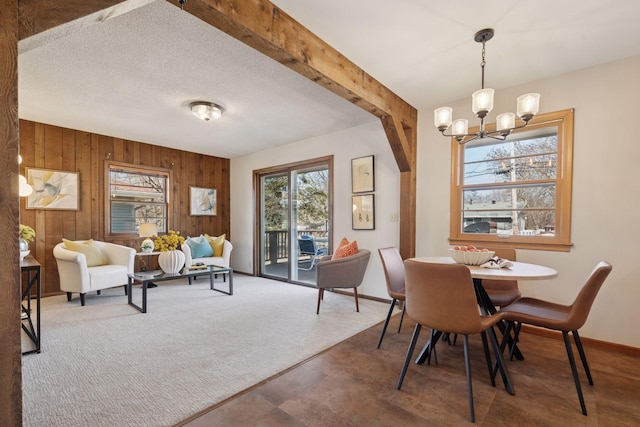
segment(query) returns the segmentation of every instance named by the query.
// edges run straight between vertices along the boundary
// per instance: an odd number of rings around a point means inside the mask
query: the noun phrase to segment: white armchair
[[[211,256],[209,257],[193,258],[191,248],[187,243],[182,244],[182,250],[185,255],[185,267],[188,268],[197,263],[202,263],[206,265],[214,265],[228,268],[230,261],[230,255],[234,246],[227,240],[224,241],[222,256],[220,257]],[[222,275],[225,282],[226,280],[226,272]],[[191,277],[189,277],[189,284],[191,284]]]
[[[67,249],[64,243],[60,243],[55,246],[53,252],[57,262],[61,290],[67,292],[67,299],[71,302],[72,294],[77,291],[80,295],[81,305],[85,306],[85,293],[95,291],[99,294],[100,290],[124,285],[125,295],[128,278],[128,274],[134,272],[134,263],[136,252],[133,248],[100,241],[93,242],[99,248],[107,263],[103,265],[88,267],[85,254]]]
[[[193,264],[201,262],[206,265],[214,265],[224,267],[229,267],[230,259],[230,255],[234,246],[227,240],[225,240],[221,257],[214,257],[192,258],[192,254],[190,246],[186,243],[182,245],[182,250],[185,255],[185,266],[190,268]]]

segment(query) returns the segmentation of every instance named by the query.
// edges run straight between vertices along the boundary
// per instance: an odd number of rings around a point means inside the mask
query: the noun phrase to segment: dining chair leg
[[[320,304],[320,303],[323,298],[323,296],[324,288],[319,288],[318,291],[319,291],[318,293],[317,310],[317,314],[319,314]]]
[[[418,322],[415,327],[413,335],[407,352],[401,373],[398,382],[397,386],[397,390],[400,390],[411,358],[415,348],[415,346],[421,330],[421,326]]]
[[[357,288],[354,287],[354,294],[356,309],[357,312],[359,312],[359,308],[358,297]]]
[[[392,299],[392,302],[391,302],[389,311],[384,324],[382,330],[377,347],[379,349],[381,345],[384,336],[392,313],[397,301],[396,299]]]
[[[587,415],[586,407],[584,401],[580,383],[577,371],[575,360],[571,346],[570,340],[567,331],[562,331],[563,337],[565,344],[566,349],[574,380],[580,403],[583,415]]]
[[[402,324],[406,309],[406,301],[403,301],[402,310],[401,316],[398,329],[398,333],[400,333]]]
[[[497,366],[500,371],[504,386],[506,390],[509,394],[513,395],[515,394],[511,380],[509,374],[507,370],[500,352],[496,334],[493,327],[488,328],[487,330],[494,354],[496,361]]]
[[[511,347],[510,346],[509,360],[513,360],[513,358],[515,354],[515,350],[517,347],[517,343],[519,339],[519,334],[521,329],[522,323],[520,322],[516,322],[515,326],[514,335],[513,341]],[[505,336],[508,340],[508,335],[505,334]]]
[[[497,368],[496,366],[496,370],[494,370],[492,364],[491,359],[486,333],[484,330],[481,334],[482,342],[486,360],[492,385],[494,388],[495,386],[495,376]]]
[[[471,371],[469,355],[468,346],[468,335],[464,334],[463,337],[464,349],[465,367],[467,379],[468,393],[469,404],[470,412],[470,421],[475,422],[473,395],[472,386]]]
[[[582,346],[580,338],[576,329],[575,331],[571,331],[582,362],[587,377],[590,385],[593,385],[593,381],[592,378],[584,350]]]

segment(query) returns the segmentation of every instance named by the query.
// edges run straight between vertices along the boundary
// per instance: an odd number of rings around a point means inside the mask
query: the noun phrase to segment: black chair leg
[[[499,347],[496,334],[492,326],[487,330],[496,361],[497,368],[499,369],[502,377],[503,383],[507,392],[512,395],[516,394],[515,393],[511,381],[510,377],[503,360]]]
[[[67,301],[70,302],[72,298],[72,293],[70,292],[65,293],[67,294]]]
[[[123,287],[125,295],[126,297],[128,294],[127,285],[123,285]]]
[[[389,311],[384,324],[383,327],[379,340],[377,347],[379,349],[381,345],[384,336],[392,313],[397,301],[396,299],[392,299],[392,302],[391,302]]]
[[[98,290],[97,293],[97,295],[101,295],[101,290]]]
[[[517,343],[519,339],[519,334],[522,326],[521,322],[516,322],[515,326],[513,342],[511,348],[510,346],[509,360],[513,360],[514,354],[515,354],[515,350],[517,347]]]
[[[398,333],[400,333],[402,324],[406,309],[406,301],[403,301],[402,311],[400,320],[398,329]]]
[[[580,383],[577,371],[575,360],[571,346],[570,340],[567,331],[562,331],[563,337],[565,344],[566,349],[574,380],[580,403],[583,415],[587,415],[586,407],[584,401]]]
[[[85,295],[84,293],[80,293],[81,306],[85,306],[86,302]]]
[[[421,330],[421,324],[416,324],[414,331],[407,353],[401,373],[397,386],[397,389],[400,390],[411,358],[415,348],[415,346]]]
[[[590,385],[594,385],[588,364],[581,342],[577,329],[576,331],[571,331],[582,362],[587,377]]]
[[[489,371],[491,382],[493,387],[495,387],[495,375],[496,373],[492,366],[490,353],[487,340],[486,333],[484,330],[482,333],[481,331],[481,336],[487,364]],[[496,369],[497,371],[497,367],[496,365]]]
[[[466,373],[467,379],[468,393],[470,412],[470,421],[475,423],[475,418],[474,407],[472,386],[471,371],[469,355],[468,346],[468,335],[464,334],[463,337],[464,348],[465,366]]]
[[[319,314],[320,304],[320,303],[323,298],[324,288],[319,288],[317,306],[317,314]]]

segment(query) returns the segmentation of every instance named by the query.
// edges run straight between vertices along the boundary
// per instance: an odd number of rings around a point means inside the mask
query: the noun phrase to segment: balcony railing
[[[264,241],[265,247],[265,264],[281,263],[288,262],[289,258],[288,235],[288,230],[271,230],[265,232],[265,237]],[[302,230],[297,232],[297,239],[304,235],[311,235],[315,240],[319,240],[321,242],[327,242],[328,234],[326,230]]]

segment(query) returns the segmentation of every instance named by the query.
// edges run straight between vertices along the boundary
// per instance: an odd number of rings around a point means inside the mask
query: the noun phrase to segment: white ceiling
[[[370,122],[378,119],[250,48],[202,22],[164,0],[130,0],[118,6],[19,42],[19,118],[228,158]],[[431,114],[431,107],[467,97],[480,86],[480,45],[472,40],[476,31],[490,26],[497,34],[487,45],[486,86],[499,89],[640,54],[640,0],[590,0],[486,1],[450,0],[443,2],[419,0],[272,0],[274,3],[419,110],[419,114]],[[227,110],[220,120],[205,123],[195,118],[186,107],[195,99],[216,102]]]

